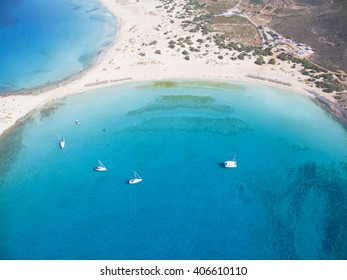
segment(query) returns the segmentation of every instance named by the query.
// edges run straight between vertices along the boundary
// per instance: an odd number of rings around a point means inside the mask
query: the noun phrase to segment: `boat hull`
[[[59,144],[61,149],[63,149],[65,146],[65,141],[63,140],[61,140]]]
[[[224,164],[225,168],[236,168],[237,166],[237,165],[235,161],[225,161]]]
[[[94,170],[100,172],[102,172],[108,170],[104,167],[103,167],[97,166],[99,167],[95,167]]]
[[[134,179],[129,180],[129,184],[134,184],[138,183],[142,181],[142,179],[136,178]]]

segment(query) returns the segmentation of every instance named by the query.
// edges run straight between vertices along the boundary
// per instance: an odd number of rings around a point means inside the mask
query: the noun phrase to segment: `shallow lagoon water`
[[[29,91],[33,88],[50,84],[65,79],[74,74],[78,73],[95,64],[101,52],[107,48],[115,38],[117,25],[115,18],[96,0],[17,0],[2,0],[0,4],[0,94],[8,93],[12,91],[23,90]]]
[[[1,159],[0,200],[0,259],[346,259],[347,213],[347,133],[343,126],[322,108],[307,97],[263,86],[254,86],[241,83],[193,82],[130,84],[69,97],[35,114],[0,142]],[[233,158],[235,153],[238,161],[237,169],[224,169],[221,162]],[[134,169],[142,176],[144,182],[131,186],[126,182],[133,176]],[[92,171],[100,159],[108,169],[105,173]],[[57,134],[66,139],[66,146],[62,151],[59,147]],[[74,124],[77,118],[81,125]]]

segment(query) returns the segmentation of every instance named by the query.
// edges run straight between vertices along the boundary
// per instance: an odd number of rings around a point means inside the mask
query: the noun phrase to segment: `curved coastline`
[[[72,64],[73,72],[70,73],[66,67],[69,67],[65,60],[65,67],[66,73],[56,77],[57,78],[49,77],[46,80],[44,76],[42,82],[31,85],[15,85],[15,89],[1,90],[0,97],[19,95],[35,95],[46,92],[65,85],[82,77],[91,69],[97,66],[102,60],[105,54],[115,43],[117,39],[118,29],[118,21],[114,14],[104,5],[98,0],[89,2],[89,4],[95,5],[94,11],[98,11],[99,9],[100,20],[103,26],[97,26],[102,28],[102,32],[100,32],[100,28],[93,33],[98,34],[103,38],[95,44],[92,40],[92,51],[96,55],[88,57],[88,62],[84,62],[82,57],[86,55],[85,51],[90,52],[91,48],[87,49],[79,48],[80,52],[75,54],[76,65],[77,64],[81,65],[80,69],[75,69],[76,67]],[[87,10],[82,12],[86,17],[93,18],[93,16],[87,15],[93,10]],[[90,42],[83,40],[83,44],[82,46],[89,45]],[[89,22],[100,21],[96,19],[93,19]],[[68,59],[71,54],[67,52]],[[61,58],[58,54],[57,59]],[[94,36],[90,37],[94,39]],[[26,68],[23,65],[22,68]]]
[[[222,82],[209,83],[192,81],[184,84],[156,82],[133,83],[87,92],[82,95],[65,97],[65,104],[52,113],[42,112],[34,114],[28,124],[21,126],[0,145],[9,155],[3,154],[3,186],[2,190],[3,204],[8,213],[1,221],[3,258],[10,259],[105,259],[168,258],[172,259],[191,258],[253,258],[296,258],[343,258],[342,250],[330,250],[323,247],[328,237],[336,249],[343,243],[343,234],[337,235],[328,230],[338,222],[338,230],[343,233],[347,221],[344,217],[343,206],[345,177],[343,171],[346,153],[346,132],[320,108],[304,96],[261,86],[231,84],[230,89]],[[136,169],[145,180],[138,188],[128,188],[126,180]],[[226,157],[232,156],[237,153],[239,169],[227,170],[220,165]],[[100,157],[110,172],[99,174],[91,169]],[[56,131],[68,141],[64,151],[57,146]],[[185,250],[187,244],[193,244],[203,242],[202,250]],[[38,161],[49,164],[26,173]],[[263,243],[254,238],[254,231],[263,233]],[[147,232],[163,232],[159,241]],[[76,127],[73,115],[81,119],[81,125]],[[161,244],[174,244],[163,252]],[[182,220],[182,214],[190,211],[187,220]],[[230,224],[236,224],[237,231],[230,231]],[[134,224],[141,230],[132,235]],[[250,217],[256,217],[257,223],[249,223]],[[220,222],[221,213],[226,213],[224,221]],[[236,212],[245,213],[241,220]],[[34,218],[28,220],[28,210]],[[227,249],[220,245],[231,244]],[[280,225],[276,221],[287,221]],[[208,235],[204,229],[211,229]]]
[[[55,100],[71,94],[77,94],[81,92],[70,92],[62,93],[57,96],[47,96],[49,92],[58,90],[60,88],[64,88],[70,84],[76,82],[101,64],[104,58],[116,43],[117,41],[120,28],[120,23],[116,14],[105,5],[104,5],[103,1],[98,0],[102,6],[106,9],[113,18],[113,20],[117,23],[114,38],[104,48],[100,50],[93,65],[84,69],[65,78],[54,82],[51,82],[28,89],[16,90],[9,92],[3,92],[0,96],[0,111],[4,106],[7,110],[7,112],[3,111],[0,115],[0,140],[3,135],[12,130],[15,126],[29,115],[38,109]]]
[[[35,89],[25,94],[15,94],[1,97],[0,137],[7,132],[22,119],[31,112],[54,100],[69,95],[82,93],[94,89],[108,87],[133,81],[151,81],[175,79],[245,81],[251,83],[263,84],[314,97],[312,93],[308,92],[304,83],[298,80],[302,76],[298,70],[294,71],[287,65],[268,65],[258,66],[250,59],[246,59],[242,62],[234,61],[225,62],[216,60],[210,54],[204,57],[196,55],[186,62],[178,51],[168,48],[166,38],[162,35],[164,31],[173,28],[176,35],[185,37],[188,33],[180,29],[179,23],[172,27],[169,15],[163,10],[157,9],[158,1],[151,0],[144,3],[127,0],[118,1],[110,0],[98,0],[116,17],[118,24],[118,31],[112,43],[99,57],[95,65],[63,81]],[[247,75],[260,76],[288,83],[292,86],[282,85],[274,82],[249,78]],[[101,81],[113,81],[113,83],[97,83]],[[158,41],[154,46],[149,43],[154,40]],[[160,31],[154,30],[158,26],[162,26]],[[162,54],[154,54],[159,49]],[[96,84],[87,88],[88,84]],[[142,51],[146,55],[139,55]]]
[[[48,82],[44,84],[29,88],[20,89],[7,92],[6,91],[1,93],[0,98],[2,97],[22,95],[36,95],[50,91],[62,86],[64,86],[79,79],[85,75],[94,68],[98,66],[102,61],[108,51],[116,44],[118,35],[120,29],[118,19],[113,12],[109,9],[99,0],[98,1],[101,6],[105,8],[109,13],[109,14],[116,23],[115,34],[111,41],[105,44],[103,48],[99,50],[98,54],[95,58],[95,62],[90,66],[69,76],[59,80],[51,82]]]

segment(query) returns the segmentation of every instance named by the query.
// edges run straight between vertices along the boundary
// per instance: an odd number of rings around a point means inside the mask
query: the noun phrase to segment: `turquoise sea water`
[[[22,89],[29,90],[34,87],[45,85],[64,79],[85,69],[95,63],[100,53],[114,40],[117,26],[115,18],[96,0],[0,0],[0,94]]]
[[[67,98],[60,103],[36,113],[0,142],[0,259],[347,259],[347,130],[329,114],[307,97],[262,86],[216,83],[182,82],[168,87],[154,86],[150,83],[129,85],[101,90]],[[222,162],[233,158],[235,153],[239,164],[235,170],[222,168]],[[144,182],[131,186],[126,182],[133,176],[134,169],[142,176]],[[92,171],[100,159],[109,169],[103,173]],[[67,140],[63,151],[59,147],[57,134]],[[77,118],[81,125],[74,124]]]

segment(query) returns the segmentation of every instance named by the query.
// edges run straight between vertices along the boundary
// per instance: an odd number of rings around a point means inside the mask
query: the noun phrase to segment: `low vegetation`
[[[261,56],[260,56],[256,59],[255,64],[260,65],[266,64],[265,63],[264,58]]]
[[[296,68],[309,79],[305,80],[311,85],[322,89],[326,92],[342,92],[344,88],[341,82],[346,77],[332,74],[324,68],[306,59],[301,59],[285,53],[280,53],[273,58],[273,47],[265,42],[269,39],[265,34],[272,31],[267,31],[261,26],[256,26],[244,17],[237,16],[221,16],[222,13],[230,9],[237,2],[226,0],[187,0],[183,1],[165,0],[161,0],[162,5],[157,7],[165,9],[168,14],[170,24],[180,24],[183,29],[191,35],[182,37],[169,31],[164,32],[168,41],[168,47],[181,54],[183,59],[190,60],[192,55],[205,56],[209,54],[214,56],[214,62],[227,59],[236,60],[253,59],[254,63],[258,65],[269,64],[274,65],[283,61],[290,63],[292,68]],[[250,7],[250,4],[260,5],[259,11],[262,9],[271,13],[275,11],[277,0],[271,2],[260,0],[250,0],[247,2],[242,2],[240,8]],[[152,41],[146,45],[155,45],[157,41]],[[163,26],[157,26],[158,32]],[[161,53],[158,49],[155,53],[159,54]],[[265,48],[262,44],[261,38],[263,40]],[[276,12],[281,13],[278,9]]]
[[[292,65],[296,65],[298,64],[303,67],[301,71],[302,74],[311,77],[306,81],[313,83],[317,88],[321,88],[325,92],[329,93],[336,92],[340,92],[344,90],[344,87],[334,74],[323,68],[305,59],[301,59],[284,53],[280,53],[277,58],[283,61],[287,61],[291,63],[296,63]]]

